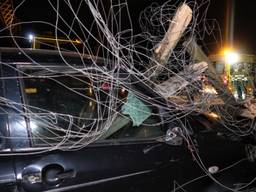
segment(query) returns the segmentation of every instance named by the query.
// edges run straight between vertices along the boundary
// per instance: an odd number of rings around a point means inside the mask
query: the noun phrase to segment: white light
[[[217,91],[212,87],[205,87],[202,91],[202,92],[210,94],[217,94]]]
[[[229,52],[225,54],[225,57],[226,63],[231,64],[233,64],[239,62],[240,58],[239,54],[235,52]]]
[[[32,42],[34,39],[34,35],[33,34],[29,34],[28,37],[29,42]]]

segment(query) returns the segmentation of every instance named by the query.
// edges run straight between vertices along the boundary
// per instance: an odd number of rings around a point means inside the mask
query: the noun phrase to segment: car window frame
[[[68,67],[60,64],[58,65],[52,65],[34,66],[36,65],[32,63],[28,63],[28,64],[17,65],[17,68],[20,70],[17,72],[19,77],[17,80],[20,86],[19,85],[20,93],[22,98],[22,102],[24,105],[28,104],[28,102],[26,94],[24,91],[25,86],[24,83],[23,78],[24,80],[23,75],[21,72],[27,69],[40,69],[45,70],[45,67],[50,68],[58,69],[62,69],[64,72],[65,66],[67,70],[68,69],[71,69]],[[25,116],[25,120],[28,133],[28,139],[30,143],[30,147],[35,148],[41,148],[50,147],[49,145],[45,144],[37,144],[35,143],[33,138],[31,129],[30,124],[30,118]],[[23,108],[23,109],[26,114],[27,109],[25,108]],[[68,144],[64,146],[69,146]],[[51,143],[54,144],[58,144],[56,143]],[[83,69],[83,67],[80,68]]]
[[[10,106],[6,106],[7,116],[4,121],[5,125],[5,129],[6,135],[5,133],[6,141],[5,148],[0,151],[1,154],[7,154],[11,153],[17,149],[18,150],[24,148],[30,147],[30,141],[28,141],[28,132],[27,125],[25,120],[24,115],[18,112],[18,110],[22,111],[23,107],[19,105],[23,104],[22,98],[20,94],[20,85],[18,79],[19,76],[17,72],[17,63],[7,61],[9,62],[4,62],[1,66],[1,80],[3,84],[2,88],[3,92],[3,97],[8,100],[15,103],[14,105],[19,109],[17,110]]]
[[[133,138],[125,138],[111,139],[107,139],[101,140],[99,139],[94,142],[91,143],[87,146],[91,146],[112,145],[118,145],[129,144],[144,143],[148,143],[157,142],[160,137],[161,139],[164,135],[165,133],[163,130],[163,135],[155,137],[141,138],[131,137]],[[23,70],[30,69],[45,69],[45,66],[35,66],[35,64],[29,63],[31,64],[26,64],[18,65],[19,72],[18,73],[19,78],[17,79],[20,84],[20,91],[22,99],[23,104],[27,104],[27,97],[24,91],[24,86],[25,88],[24,82],[22,77],[23,75],[20,71],[25,71]],[[28,147],[32,150],[43,149],[51,148],[52,147],[46,144],[37,144],[33,141],[33,137],[31,131],[30,125],[30,121],[29,117],[25,117],[26,122],[27,130],[29,134],[30,147]],[[63,65],[63,64],[60,64],[56,65],[46,65],[47,68],[61,69],[65,72],[64,68],[71,69],[68,67]],[[162,121],[161,114],[157,108],[157,113],[159,116],[159,120]],[[160,129],[163,129],[165,125],[164,123],[160,123]],[[69,144],[65,144],[67,145],[62,145],[67,147],[71,145]],[[24,108],[25,113],[27,109]],[[85,68],[81,66],[81,69]],[[56,143],[51,143],[54,144],[58,144]],[[26,148],[25,151],[27,150]]]
[[[5,115],[2,119],[3,120],[2,125],[4,126],[0,126],[0,133],[3,137],[3,141],[4,140],[2,144],[0,144],[1,148],[0,149],[0,153],[10,152],[12,149],[12,145],[10,137],[10,133],[9,122],[8,114]],[[0,83],[1,86],[0,95],[1,96],[5,98],[6,98],[6,92],[5,79],[1,78]],[[3,69],[3,65],[1,65],[0,70],[0,75],[2,78],[4,73]],[[9,112],[10,109],[7,105],[5,111]],[[2,112],[2,109],[1,110]]]

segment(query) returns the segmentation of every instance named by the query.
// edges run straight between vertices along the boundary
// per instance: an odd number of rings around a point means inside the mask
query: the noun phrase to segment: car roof
[[[98,65],[96,67],[104,68],[104,71],[108,71],[113,63],[113,61],[105,59],[101,57],[78,53],[78,52],[51,50],[42,49],[20,48],[12,48],[0,47],[0,64],[17,65],[21,67],[27,66],[32,67],[37,65],[34,63],[39,63],[42,67],[47,66],[58,66],[62,67],[65,62],[72,66],[78,67],[81,66],[84,68],[89,67],[93,67],[94,62]],[[145,102],[151,103],[157,103],[161,104],[166,103],[164,99],[154,91],[148,88],[148,86],[141,82],[140,77],[129,73],[129,72],[122,68],[118,73],[121,75],[118,75],[126,80],[128,76],[131,81],[133,81],[137,83],[132,83],[129,81],[122,82],[128,87],[132,87],[139,93],[143,93],[149,96]]]
[[[11,63],[19,64],[23,64],[23,65],[27,63],[31,64],[33,63],[48,64],[55,64],[62,63],[66,62],[72,65],[72,64],[81,65],[91,65],[94,61],[98,65],[106,65],[110,63],[111,63],[110,60],[105,59],[101,57],[85,54],[80,53],[76,52],[66,51],[50,50],[42,49],[20,48],[0,47],[0,61],[6,63],[13,64]]]

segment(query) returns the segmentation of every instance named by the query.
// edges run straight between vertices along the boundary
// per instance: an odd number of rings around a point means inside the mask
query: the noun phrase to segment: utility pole
[[[225,28],[225,47],[228,47],[233,48],[234,44],[234,31],[235,13],[235,0],[226,0],[226,11]]]

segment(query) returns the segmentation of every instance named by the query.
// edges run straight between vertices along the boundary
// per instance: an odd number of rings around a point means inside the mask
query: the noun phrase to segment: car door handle
[[[24,183],[31,184],[40,183],[44,183],[50,186],[54,186],[57,185],[63,181],[67,179],[70,179],[76,177],[76,171],[72,169],[70,170],[63,170],[65,169],[61,166],[57,164],[52,164],[54,165],[49,165],[45,167],[41,170],[33,171],[29,169],[28,170],[26,173],[24,173],[22,178]]]
[[[73,170],[68,170],[70,171],[66,171],[58,174],[57,175],[56,179],[62,180],[63,179],[67,179],[74,178],[76,176],[76,172]]]
[[[57,185],[63,181],[67,179],[70,179],[76,177],[76,173],[73,169],[69,170],[64,170],[64,168],[62,166],[58,165],[52,165],[45,167],[42,172],[42,181],[47,184],[51,186]]]

